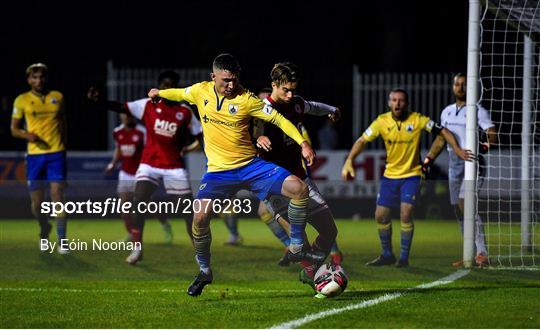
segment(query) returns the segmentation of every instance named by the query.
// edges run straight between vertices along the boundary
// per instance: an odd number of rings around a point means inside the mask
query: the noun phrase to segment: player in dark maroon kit
[[[140,164],[135,175],[136,183],[134,198],[135,223],[132,232],[134,242],[142,242],[145,215],[139,212],[138,204],[148,202],[162,180],[167,193],[181,199],[192,199],[192,193],[189,180],[189,174],[186,169],[182,153],[190,151],[187,147],[190,135],[199,136],[202,132],[201,124],[193,114],[190,108],[179,103],[165,100],[154,102],[147,98],[131,102],[121,103],[110,101],[98,101],[105,107],[112,111],[129,114],[142,121],[146,129],[146,142],[143,150]],[[158,82],[161,89],[174,88],[178,86],[179,75],[172,71],[166,71],[159,75]],[[135,264],[142,259],[142,249],[136,249],[125,259],[128,263]],[[191,239],[192,213],[185,212],[186,228]]]
[[[315,184],[309,179],[309,169],[305,164],[298,145],[282,132],[269,125],[258,121],[255,125],[254,135],[257,139],[257,146],[260,151],[260,157],[276,164],[286,169],[306,182],[309,189],[309,217],[308,222],[320,233],[312,245],[313,250],[327,254],[331,254],[334,264],[341,264],[342,255],[336,245],[337,228],[332,214],[326,202],[319,192]],[[297,126],[300,132],[304,133],[305,129],[302,123],[304,114],[322,116],[327,114],[332,121],[338,120],[341,112],[338,108],[317,102],[307,101],[296,95],[296,91],[299,79],[298,68],[293,63],[277,63],[271,71],[272,94],[263,101],[270,105]],[[283,196],[271,196],[264,201],[271,213],[277,218],[287,219],[287,208],[288,202]],[[304,269],[301,274],[301,280],[312,285],[313,276],[319,265],[315,265],[303,262]]]

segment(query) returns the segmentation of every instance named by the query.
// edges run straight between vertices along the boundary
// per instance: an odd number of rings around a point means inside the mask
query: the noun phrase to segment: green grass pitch
[[[145,258],[138,266],[130,266],[123,262],[128,253],[121,251],[81,251],[65,255],[41,253],[38,249],[38,226],[35,220],[0,221],[0,319],[2,328],[268,328],[315,313],[356,304],[437,280],[456,272],[450,264],[461,256],[461,241],[458,226],[454,221],[416,220],[410,267],[402,270],[393,267],[371,268],[363,265],[379,253],[379,244],[374,220],[338,221],[340,247],[344,252],[343,266],[349,276],[349,286],[344,294],[334,299],[314,299],[312,290],[298,281],[299,266],[278,267],[276,263],[284,249],[260,220],[241,219],[239,227],[245,243],[240,247],[224,246],[227,234],[223,221],[215,219],[212,226],[213,233],[212,258],[214,281],[199,298],[189,297],[185,292],[198,269],[181,220],[172,220],[175,236],[173,245],[162,244],[163,234],[157,221],[149,220],[145,229]],[[470,273],[454,282],[429,289],[409,292],[401,297],[364,308],[348,311],[303,324],[301,328],[540,328],[540,271],[529,271],[473,269]],[[68,237],[88,241],[94,238],[113,241],[125,236],[121,220],[73,220],[68,223]],[[394,222],[394,252],[399,253],[399,222]]]

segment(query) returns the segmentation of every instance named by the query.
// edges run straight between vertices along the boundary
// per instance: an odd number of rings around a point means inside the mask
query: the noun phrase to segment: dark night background
[[[3,98],[0,149],[23,150],[25,144],[13,140],[8,133],[13,98],[28,89],[24,73],[26,66],[35,62],[44,62],[50,66],[50,87],[63,92],[67,101],[69,150],[105,150],[107,146],[106,114],[92,110],[85,101],[85,93],[90,84],[105,84],[107,60],[112,59],[117,67],[209,67],[215,55],[225,51],[235,54],[243,66],[242,82],[250,90],[256,90],[269,84],[268,73],[275,62],[287,60],[297,63],[302,69],[304,78],[300,87],[300,95],[336,105],[344,110],[344,117],[338,128],[341,135],[340,148],[347,149],[351,146],[350,108],[352,100],[352,65],[357,64],[362,72],[454,72],[466,70],[468,1],[396,1],[382,0],[356,2],[334,1],[321,4],[309,2],[268,2],[264,7],[259,3],[235,1],[220,3],[177,1],[135,3],[130,1],[88,2],[73,2],[66,4],[27,1],[0,14],[1,74],[0,94]],[[316,129],[322,122],[313,119],[307,126]]]

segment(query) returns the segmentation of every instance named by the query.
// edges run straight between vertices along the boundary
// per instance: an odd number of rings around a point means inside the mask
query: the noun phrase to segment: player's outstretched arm
[[[339,108],[325,104],[325,103],[310,101],[305,101],[304,109],[305,107],[304,113],[309,115],[322,116],[327,115],[330,120],[334,123],[338,121],[341,117],[341,112]]]
[[[444,138],[447,143],[449,143],[456,154],[459,158],[466,161],[470,161],[474,160],[474,156],[471,150],[465,149],[460,148],[452,132],[445,128],[442,128],[442,129],[440,133]]]
[[[435,160],[439,155],[446,145],[446,142],[444,137],[438,134],[426,156],[427,157],[433,160]]]
[[[168,100],[177,102],[186,101],[190,102],[191,101],[186,99],[186,93],[184,88],[175,88],[160,90],[156,88],[152,88],[148,93],[148,97],[149,97],[153,100],[154,100],[160,97]]]
[[[129,111],[126,106],[122,103],[117,101],[107,100],[103,98],[101,93],[99,89],[91,85],[87,93],[87,98],[91,101],[98,105],[99,108],[119,113],[124,113],[129,114]]]
[[[351,149],[347,158],[346,159],[342,169],[342,178],[345,180],[350,180],[355,178],[356,173],[354,166],[354,162],[356,158],[364,149],[368,141],[362,136],[354,143]]]

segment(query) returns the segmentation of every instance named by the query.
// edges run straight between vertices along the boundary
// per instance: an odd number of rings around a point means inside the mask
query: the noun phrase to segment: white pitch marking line
[[[86,292],[95,293],[149,293],[156,292],[179,293],[184,291],[177,289],[166,289],[168,288],[151,290],[123,289],[81,289],[59,288],[41,288],[21,287],[17,288],[9,287],[0,287],[0,291],[19,292],[53,292],[76,293]],[[205,292],[222,293],[220,292],[237,293],[302,293],[306,290],[270,290],[248,289],[226,289],[220,290],[215,289],[211,290],[205,290]]]
[[[380,303],[398,298],[406,294],[411,291],[420,290],[448,284],[468,274],[470,270],[458,270],[457,272],[433,282],[419,285],[415,287],[409,288],[404,291],[400,292],[389,293],[379,297],[343,307],[323,311],[305,316],[305,317],[272,326],[271,329],[291,329],[319,319],[349,311],[369,307]]]

